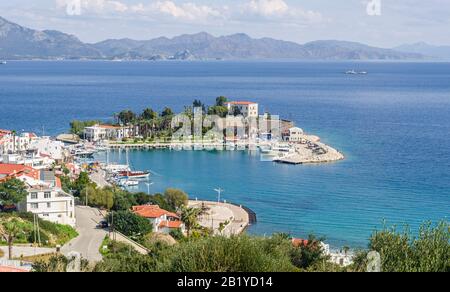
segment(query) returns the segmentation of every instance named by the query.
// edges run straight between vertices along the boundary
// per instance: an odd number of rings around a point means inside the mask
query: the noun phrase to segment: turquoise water
[[[226,95],[239,100],[253,100],[259,102],[262,108],[294,120],[306,131],[321,136],[323,140],[342,151],[347,156],[345,161],[333,164],[297,166],[281,165],[260,161],[259,156],[241,152],[210,152],[132,151],[129,156],[134,168],[153,170],[151,192],[161,192],[167,187],[177,187],[186,190],[193,198],[216,199],[214,188],[221,187],[225,189],[224,198],[247,206],[257,212],[259,222],[248,230],[252,234],[268,234],[275,232],[287,232],[303,237],[312,232],[326,236],[330,244],[337,245],[366,246],[368,235],[386,219],[389,223],[410,224],[415,230],[422,221],[444,219],[450,212],[450,63],[440,63],[248,62],[160,62],[156,63],[58,62],[12,62],[0,68],[0,128],[33,130],[40,133],[43,125],[46,133],[55,134],[66,130],[71,119],[111,119],[111,114],[127,107],[137,111],[149,106],[159,110],[166,106],[179,110],[196,98],[211,104],[217,95]],[[353,68],[370,72],[368,76],[349,76],[341,73]],[[119,160],[119,152],[113,155]],[[146,191],[147,187],[142,185],[141,190]]]

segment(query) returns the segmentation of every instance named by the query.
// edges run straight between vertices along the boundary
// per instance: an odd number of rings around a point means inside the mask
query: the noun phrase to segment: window
[[[31,199],[38,199],[38,193],[31,193]]]
[[[30,205],[32,210],[33,209],[38,209],[39,208],[39,204],[37,203],[32,203]]]
[[[44,198],[47,199],[51,198],[51,192],[45,192],[44,194]]]
[[[49,214],[44,213],[42,216],[45,217],[49,217]]]
[[[49,201],[47,204],[47,208],[51,208],[51,203]]]

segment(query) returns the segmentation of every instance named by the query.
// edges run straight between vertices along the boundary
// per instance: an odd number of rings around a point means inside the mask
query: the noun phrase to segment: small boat
[[[135,180],[131,180],[123,179],[118,181],[118,185],[119,185],[123,187],[131,187],[138,186],[139,184],[139,182]]]
[[[0,65],[5,65],[8,63],[5,61],[0,61]]]
[[[346,71],[345,74],[350,75],[367,75],[368,73],[367,71],[363,71],[349,70],[350,71]]]
[[[121,177],[126,178],[141,179],[145,179],[149,177],[150,176],[150,172],[144,171],[121,171],[117,174]]]

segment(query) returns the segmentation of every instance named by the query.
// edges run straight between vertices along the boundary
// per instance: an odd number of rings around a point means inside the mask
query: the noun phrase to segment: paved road
[[[31,256],[54,253],[56,252],[56,249],[50,248],[29,247],[24,246],[14,246],[13,249],[13,258],[19,258],[22,256],[26,257]],[[0,258],[1,259],[7,259],[8,257],[8,247],[6,246],[1,246],[0,248],[4,253],[4,254],[3,258]]]
[[[62,253],[67,256],[70,252],[74,251],[80,253],[84,259],[86,259],[91,262],[98,262],[102,260],[102,257],[99,251],[99,249],[105,237],[108,233],[107,231],[95,228],[96,226],[103,218],[99,211],[93,208],[76,206],[77,229],[79,236],[71,241],[62,248]]]
[[[90,175],[90,179],[98,185],[98,186],[102,188],[111,186],[111,184],[105,180],[105,172],[102,170],[98,170]]]

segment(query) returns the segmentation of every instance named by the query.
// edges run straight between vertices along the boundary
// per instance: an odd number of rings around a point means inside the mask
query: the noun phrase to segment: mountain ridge
[[[110,39],[95,43],[84,43],[75,36],[54,30],[48,30],[38,31],[18,25],[0,17],[0,59],[78,59],[101,60],[235,60],[258,59],[290,59],[313,60],[422,60],[428,58],[418,53],[400,52],[390,49],[379,48],[355,42],[328,40],[315,41],[303,44],[266,37],[255,39],[244,33],[216,37],[206,32],[176,36],[171,38],[161,37],[145,40],[134,40],[129,38],[115,39]]]

